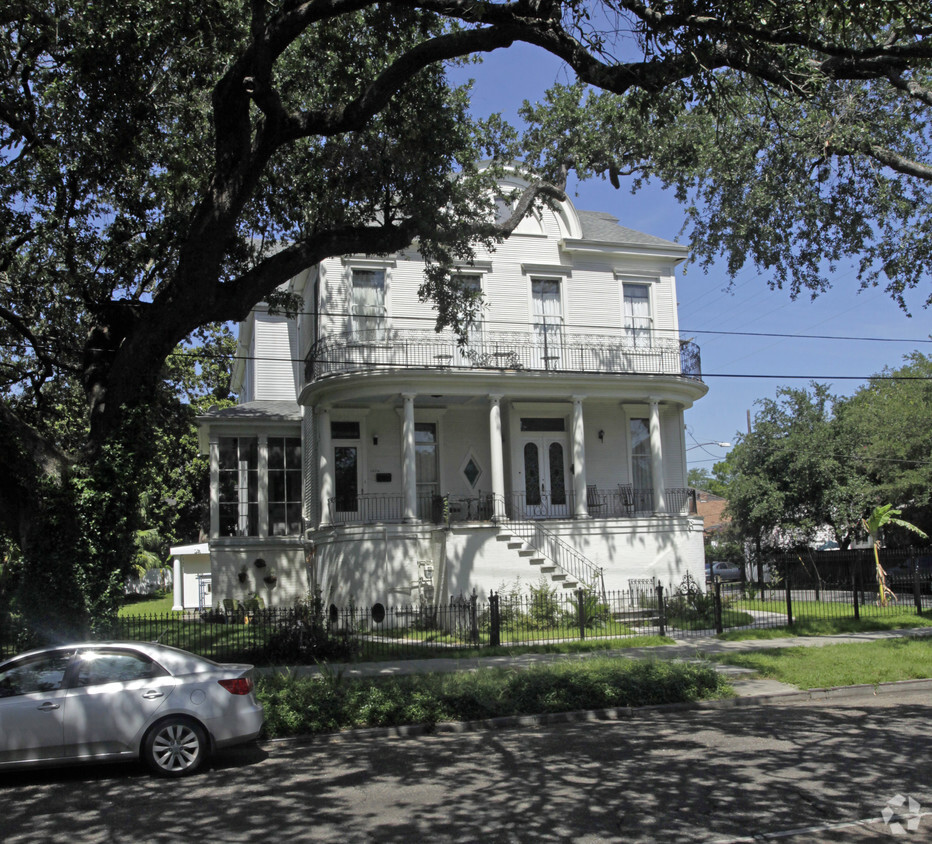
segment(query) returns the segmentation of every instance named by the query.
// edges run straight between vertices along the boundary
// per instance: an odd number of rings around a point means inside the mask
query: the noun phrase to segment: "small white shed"
[[[170,551],[173,564],[173,610],[210,608],[212,604],[211,587],[211,566],[208,542],[172,547]]]

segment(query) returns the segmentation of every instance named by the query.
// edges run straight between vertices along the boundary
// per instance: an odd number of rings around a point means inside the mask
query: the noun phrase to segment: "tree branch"
[[[866,142],[857,148],[851,149],[828,142],[825,147],[826,152],[839,156],[846,156],[865,155],[903,175],[914,177],[932,183],[932,167],[912,160],[888,148]]]

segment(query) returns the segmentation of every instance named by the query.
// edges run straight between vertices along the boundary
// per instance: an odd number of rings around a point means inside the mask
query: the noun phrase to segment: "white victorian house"
[[[623,591],[648,582],[677,585],[688,571],[701,583],[704,575],[702,519],[689,511],[683,413],[708,390],[701,380],[698,349],[678,333],[675,268],[687,255],[683,246],[619,226],[610,214],[579,211],[568,201],[527,217],[513,235],[492,254],[482,255],[461,274],[483,294],[487,307],[462,348],[451,333],[435,333],[431,308],[417,301],[424,265],[415,250],[384,258],[353,256],[326,260],[289,282],[305,304],[297,320],[271,314],[260,305],[242,325],[233,383],[242,403],[200,418],[204,443],[209,442],[211,470],[210,555],[214,604],[257,591],[269,605],[286,605],[318,587],[328,605],[443,602],[476,589],[481,596],[517,580],[529,585],[544,576],[565,587]]]

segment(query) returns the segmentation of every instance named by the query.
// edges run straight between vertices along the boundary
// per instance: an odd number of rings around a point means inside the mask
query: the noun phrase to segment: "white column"
[[[220,533],[219,488],[220,483],[219,456],[219,440],[215,433],[211,433],[209,444],[210,479],[209,525],[209,535],[211,539],[219,537]]]
[[[573,483],[575,500],[574,519],[590,519],[587,500],[587,483],[583,413],[582,402],[584,397],[578,396],[573,396],[572,438],[572,457],[574,470]]]
[[[663,467],[659,405],[658,401],[650,398],[650,416],[649,420],[652,478],[654,488],[653,493],[653,505],[655,513],[666,513]]]
[[[403,514],[403,521],[409,523],[417,521],[416,453],[415,438],[414,401],[416,394],[403,393],[404,409],[402,430],[403,450],[402,480],[404,509]]]
[[[491,462],[491,478],[493,501],[493,521],[499,521],[505,517],[505,494],[502,437],[501,412],[500,403],[502,397],[498,395],[489,395],[490,405],[489,427]]]
[[[258,535],[262,538],[269,537],[268,489],[268,434],[258,434]]]
[[[332,460],[331,422],[328,408],[320,407],[316,409],[317,417],[318,449],[320,489],[319,490],[320,500],[321,526],[332,524],[332,517],[330,500],[334,495],[334,471]]]
[[[183,594],[183,576],[181,559],[176,556],[173,560],[173,602],[172,611],[180,611],[184,609]]]

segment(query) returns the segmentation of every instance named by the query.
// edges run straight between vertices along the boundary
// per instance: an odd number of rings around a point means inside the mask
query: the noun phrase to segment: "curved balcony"
[[[656,339],[649,344],[642,339],[634,340],[616,335],[571,334],[567,332],[491,331],[474,332],[467,346],[461,348],[453,334],[411,330],[375,329],[326,337],[314,344],[305,361],[305,381],[309,383],[335,375],[381,369],[416,369],[531,371],[679,376],[701,382],[700,348],[691,341]]]

